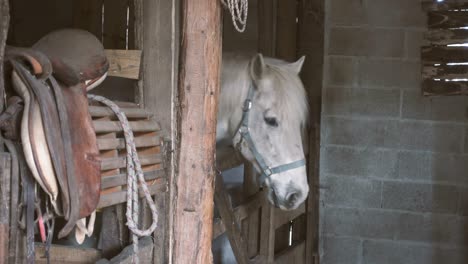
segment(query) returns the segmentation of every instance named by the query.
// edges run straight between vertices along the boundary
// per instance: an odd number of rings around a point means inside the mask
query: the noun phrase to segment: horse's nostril
[[[288,194],[286,198],[287,203],[292,206],[293,205],[294,205],[298,198],[299,198],[300,194],[299,192],[292,192]]]

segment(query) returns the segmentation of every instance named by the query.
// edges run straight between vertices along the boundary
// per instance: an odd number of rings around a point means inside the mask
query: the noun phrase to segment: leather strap
[[[237,148],[240,149],[242,141],[245,140],[249,149],[252,153],[257,164],[260,168],[261,172],[260,179],[260,183],[263,184],[266,179],[272,175],[305,166],[305,159],[303,159],[289,163],[283,164],[272,168],[268,166],[263,157],[258,151],[253,140],[252,139],[250,134],[249,123],[249,113],[252,107],[253,103],[253,99],[255,88],[253,82],[249,88],[247,97],[244,102],[243,108],[242,119],[238,131],[241,137],[240,141],[237,144]]]

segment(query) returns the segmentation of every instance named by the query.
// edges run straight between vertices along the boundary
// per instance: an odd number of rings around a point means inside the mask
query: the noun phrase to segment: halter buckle
[[[272,167],[267,167],[264,171],[265,176],[269,177],[270,176],[274,173],[273,172],[271,168]]]
[[[250,132],[250,128],[246,126],[241,126],[238,131],[240,131],[238,132],[242,135],[244,135]]]
[[[244,112],[246,112],[250,110],[252,106],[252,101],[250,99],[246,99],[244,102],[243,109]]]

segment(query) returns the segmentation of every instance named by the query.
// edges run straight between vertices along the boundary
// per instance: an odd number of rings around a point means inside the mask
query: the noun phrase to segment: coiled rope
[[[153,233],[157,226],[158,216],[156,207],[146,184],[136,148],[133,134],[126,116],[115,103],[104,97],[96,95],[88,94],[88,98],[102,103],[110,108],[118,118],[123,130],[126,144],[127,176],[127,211],[126,209],[127,226],[132,233],[133,251],[134,249],[133,260],[134,264],[139,262],[138,255],[138,237],[145,236],[149,236]],[[151,210],[152,216],[152,224],[147,230],[140,230],[137,225],[138,221],[139,208],[138,203],[138,180],[141,186],[145,197]]]
[[[221,0],[222,4],[230,11],[233,24],[237,31],[241,33],[245,31],[247,22],[248,10],[248,0]]]

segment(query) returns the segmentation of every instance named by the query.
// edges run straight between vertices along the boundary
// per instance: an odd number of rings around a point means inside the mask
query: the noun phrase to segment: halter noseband
[[[268,166],[262,156],[258,151],[252,139],[250,134],[250,130],[248,125],[249,119],[249,113],[253,104],[254,86],[253,81],[249,88],[248,95],[244,102],[243,106],[243,110],[242,119],[238,131],[241,138],[236,145],[239,151],[240,150],[242,141],[245,140],[249,149],[253,153],[254,158],[261,170],[260,183],[262,183],[268,178],[272,175],[290,170],[304,166],[305,166],[305,159],[303,159],[289,163],[277,166],[272,168]]]

